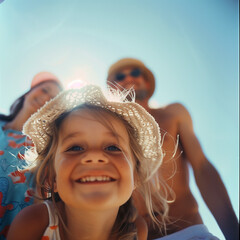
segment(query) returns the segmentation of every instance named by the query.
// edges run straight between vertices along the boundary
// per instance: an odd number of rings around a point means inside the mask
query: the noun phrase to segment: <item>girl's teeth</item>
[[[88,182],[103,181],[110,181],[110,177],[106,176],[87,176],[89,177],[84,177],[80,179],[80,182]]]

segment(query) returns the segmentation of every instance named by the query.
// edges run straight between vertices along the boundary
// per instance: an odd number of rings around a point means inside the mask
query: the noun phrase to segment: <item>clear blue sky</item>
[[[141,59],[155,74],[157,81],[157,88],[151,102],[160,105],[175,102],[180,102],[188,108],[192,116],[196,133],[207,156],[220,173],[228,191],[236,213],[239,213],[239,127],[238,123],[239,117],[238,89],[239,65],[239,33],[238,12],[239,4],[237,0],[160,0],[82,1],[74,0],[70,1],[54,0],[50,1],[10,0],[0,0],[0,112],[7,112],[10,105],[16,98],[28,89],[32,78],[38,71],[47,70],[53,72],[64,82],[80,79],[96,83],[104,86],[108,68],[113,62],[123,57],[135,57]],[[211,215],[204,204],[192,178],[191,185],[198,202],[203,219],[210,230],[222,239],[221,233]]]

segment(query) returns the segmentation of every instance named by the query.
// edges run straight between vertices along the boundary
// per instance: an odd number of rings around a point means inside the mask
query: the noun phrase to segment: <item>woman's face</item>
[[[47,81],[32,89],[25,97],[23,108],[23,110],[27,113],[25,114],[29,114],[29,117],[45,104],[48,101],[53,98],[60,92],[60,88],[59,87],[56,83],[48,81]]]

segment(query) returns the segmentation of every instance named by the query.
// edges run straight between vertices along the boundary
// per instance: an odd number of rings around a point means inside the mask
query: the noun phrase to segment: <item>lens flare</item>
[[[80,79],[77,79],[72,81],[67,84],[67,89],[76,89],[81,88],[86,85],[87,85],[87,82],[84,81]]]

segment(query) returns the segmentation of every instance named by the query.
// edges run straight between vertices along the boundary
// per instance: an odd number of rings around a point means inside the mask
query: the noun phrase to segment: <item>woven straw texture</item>
[[[163,156],[161,146],[161,139],[159,126],[151,115],[141,106],[133,101],[126,100],[126,96],[118,91],[109,88],[106,94],[103,93],[100,87],[93,85],[88,85],[80,89],[72,89],[61,92],[58,96],[48,102],[40,109],[28,119],[23,128],[23,132],[31,138],[35,145],[37,153],[41,152],[49,142],[52,135],[52,131],[50,127],[50,123],[56,120],[63,112],[69,111],[82,104],[87,104],[101,107],[109,110],[123,117],[135,130],[137,140],[142,149],[145,158],[141,162],[141,170],[145,177],[147,179],[153,175],[161,164]]]

